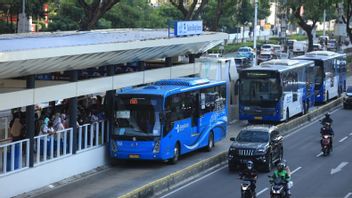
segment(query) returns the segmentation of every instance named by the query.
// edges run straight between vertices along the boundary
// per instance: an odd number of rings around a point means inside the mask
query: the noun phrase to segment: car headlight
[[[237,149],[232,147],[231,147],[230,146],[229,151],[235,151]]]
[[[256,150],[256,154],[258,155],[262,154],[266,154],[265,153],[266,150],[264,148],[260,148]]]

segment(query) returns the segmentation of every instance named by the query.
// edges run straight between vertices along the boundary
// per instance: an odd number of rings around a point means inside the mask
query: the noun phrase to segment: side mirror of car
[[[232,137],[231,136],[230,141],[235,141],[235,139],[236,138]]]

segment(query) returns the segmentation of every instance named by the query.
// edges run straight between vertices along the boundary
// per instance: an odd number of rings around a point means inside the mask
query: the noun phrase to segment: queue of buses
[[[317,51],[289,60],[273,60],[254,67],[248,68],[240,71],[238,77],[234,62],[220,58],[214,72],[209,68],[205,68],[201,77],[181,78],[158,81],[150,85],[142,87],[128,89],[116,92],[114,106],[114,128],[109,145],[111,159],[127,159],[160,160],[176,163],[181,155],[201,148],[210,151],[216,142],[226,137],[228,118],[228,109],[230,94],[230,89],[238,89],[239,97],[239,119],[251,122],[259,120],[280,122],[288,120],[295,115],[307,113],[315,104],[327,102],[331,99],[340,95],[346,88],[346,55],[327,51]],[[217,73],[209,79],[203,77],[208,77],[209,71]],[[237,86],[231,86],[236,82]]]

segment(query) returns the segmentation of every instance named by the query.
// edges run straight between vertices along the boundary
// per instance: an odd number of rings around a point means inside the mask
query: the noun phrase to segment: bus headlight
[[[154,144],[153,153],[159,153],[160,151],[160,140],[155,140]]]

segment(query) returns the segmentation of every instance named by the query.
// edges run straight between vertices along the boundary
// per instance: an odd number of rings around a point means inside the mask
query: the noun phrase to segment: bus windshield
[[[242,103],[253,104],[260,104],[264,102],[278,102],[281,96],[281,88],[279,79],[273,76],[269,76],[271,77],[263,78],[245,78],[241,80],[240,85],[240,100]]]
[[[162,101],[161,97],[157,96],[140,96],[122,95],[117,97],[117,108],[115,112],[115,119],[117,123],[117,131],[116,129],[114,135],[133,136],[160,136],[161,132],[160,114]]]

